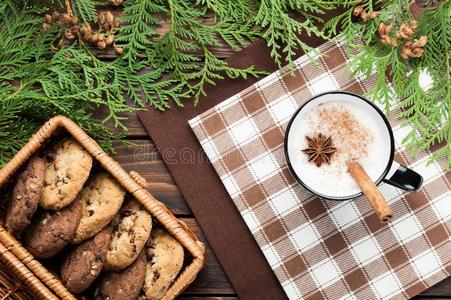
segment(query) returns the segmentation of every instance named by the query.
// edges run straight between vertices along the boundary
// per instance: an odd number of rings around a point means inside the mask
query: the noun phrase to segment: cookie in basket
[[[92,156],[77,142],[74,139],[68,138],[62,140],[49,149],[45,154],[47,159],[45,169],[45,184],[42,196],[40,202],[41,206],[45,209],[59,210],[74,201],[89,176],[92,165]]]
[[[76,244],[95,235],[103,229],[113,218],[119,210],[122,205],[125,196],[125,192],[115,179],[110,175],[106,173],[100,173],[92,177],[85,188],[81,192],[78,197],[82,205],[82,216],[74,237],[72,243]]]
[[[140,293],[143,286],[146,272],[146,263],[147,261],[145,251],[142,251],[136,260],[128,267],[118,272],[112,271],[105,274],[100,281],[97,298],[95,299],[124,300],[133,300],[137,298]]]
[[[151,232],[152,224],[151,216],[136,200],[130,200],[120,212],[118,222],[113,231],[111,242],[105,263],[105,268],[111,270],[120,270],[127,267],[136,259],[148,240]]]
[[[81,217],[82,211],[82,206],[80,201],[76,200],[66,207],[58,211],[45,211],[33,218],[31,223],[24,231],[23,243],[30,253],[36,258],[48,258],[53,256],[66,246],[73,238]]]
[[[98,276],[102,269],[111,238],[111,227],[106,227],[93,237],[76,246],[64,259],[61,268],[61,276],[63,284],[71,293],[78,294],[87,289]]]
[[[44,185],[45,162],[43,158],[34,155],[29,161],[24,171],[19,175],[14,187],[6,212],[5,221],[5,227],[16,236],[21,235],[23,231],[30,222],[37,209]]]
[[[161,299],[166,293],[168,289],[175,279],[183,266],[184,256],[184,251],[182,245],[166,231],[162,229],[154,227],[151,237],[148,242],[148,246],[146,250],[147,258],[146,274],[143,289],[144,296],[139,299]]]

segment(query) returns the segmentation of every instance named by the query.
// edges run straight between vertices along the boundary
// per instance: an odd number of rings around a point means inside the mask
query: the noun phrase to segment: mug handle
[[[395,161],[393,161],[391,168],[387,174],[387,175],[383,181],[389,184],[404,190],[409,191],[415,192],[421,187],[423,180],[422,176],[416,172],[400,164]]]

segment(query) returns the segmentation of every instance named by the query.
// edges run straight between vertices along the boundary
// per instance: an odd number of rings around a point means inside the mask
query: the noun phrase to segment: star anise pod
[[[308,148],[301,150],[309,156],[308,160],[309,162],[313,161],[318,168],[324,163],[330,163],[330,159],[332,155],[337,149],[332,146],[332,142],[331,137],[325,138],[321,133],[316,137],[312,138],[308,136],[305,136],[306,140],[308,144]]]

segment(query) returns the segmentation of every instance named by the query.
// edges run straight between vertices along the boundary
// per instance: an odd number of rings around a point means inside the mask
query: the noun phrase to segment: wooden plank
[[[421,293],[418,295],[426,297],[428,296],[443,297],[447,297],[451,298],[451,277],[448,277],[448,278],[440,282]]]
[[[99,59],[106,60],[113,60],[118,57],[114,49],[110,48],[103,49],[99,49],[93,46],[94,45],[89,45],[88,48],[92,50],[96,55]],[[217,57],[222,59],[226,59],[227,58],[234,54],[237,51],[235,51],[227,46],[223,45],[225,46],[209,46],[208,49]],[[187,53],[189,53],[197,55],[199,55],[201,58],[203,53],[199,51],[191,51]],[[246,43],[245,46],[249,45],[251,43]],[[145,55],[141,55],[142,58]]]
[[[195,219],[191,218],[181,218],[198,237],[200,240],[206,244],[206,251],[207,265],[199,274],[195,280],[183,293],[188,295],[199,294],[229,295],[234,295],[235,293],[223,270],[205,239]]]
[[[165,204],[174,214],[181,215],[191,215],[191,212],[183,198],[179,190],[162,160],[154,144],[149,140],[128,140],[135,145],[128,147],[119,142],[115,142],[114,145],[117,152],[113,157],[126,171],[135,171],[142,175],[147,181],[149,185],[149,190],[157,199]]]
[[[122,113],[119,115],[123,118],[122,122],[128,129],[127,135],[129,139],[144,139],[142,138],[149,139],[148,135],[141,123],[138,117],[137,113],[133,112],[134,113]],[[95,111],[94,116],[101,120],[105,118],[108,115],[105,107],[101,107]],[[110,129],[115,133],[122,133],[121,128],[115,128],[113,123],[109,121],[107,123]],[[192,99],[186,99],[184,102],[185,107],[189,106],[194,104]],[[131,100],[127,98],[127,103],[132,107],[136,107],[136,104]],[[177,105],[173,102],[169,102],[170,109],[176,109]],[[152,107],[148,109],[156,109]]]
[[[146,138],[149,136],[148,135],[141,123],[136,113],[125,113],[120,116],[122,116],[127,119],[124,120],[124,124],[128,129],[128,136],[134,138]],[[153,108],[148,108],[151,109],[155,109]],[[173,106],[175,107],[175,103]]]

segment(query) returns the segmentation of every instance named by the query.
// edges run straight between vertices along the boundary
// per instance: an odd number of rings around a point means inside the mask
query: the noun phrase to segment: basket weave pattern
[[[115,161],[91,138],[77,125],[69,119],[63,116],[58,116],[49,120],[36,132],[25,146],[13,157],[11,161],[0,170],[0,187],[10,180],[24,163],[43,145],[45,141],[49,140],[56,129],[63,128],[99,162],[103,168],[113,176],[124,189],[134,196],[136,200],[140,202],[156,220],[164,226],[166,230],[174,236],[192,256],[193,260],[179,275],[167,292],[163,299],[173,299],[185,289],[195,278],[204,265],[205,259],[205,247],[185,224],[179,220],[160,202],[149,193],[145,187],[145,180],[137,173],[133,171],[129,174]],[[8,232],[0,225],[0,261],[6,265],[39,299],[77,299],[63,285],[63,284],[38,261]]]

